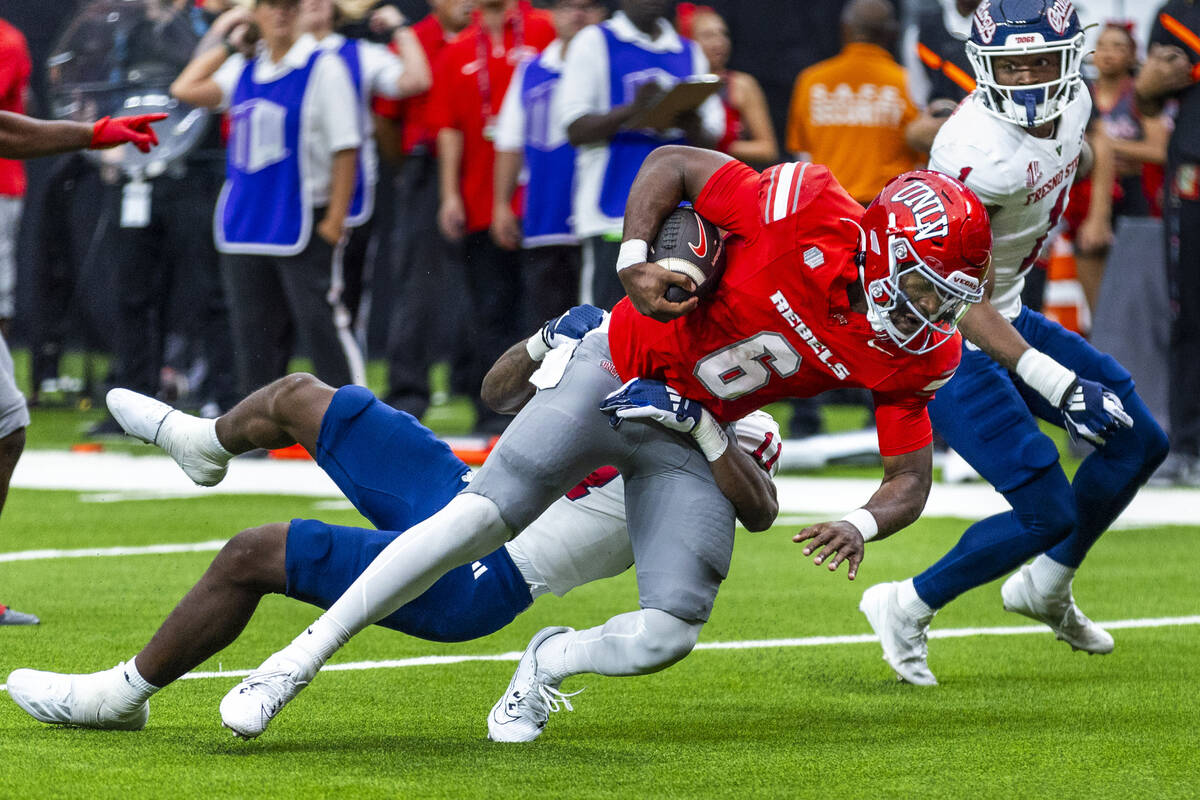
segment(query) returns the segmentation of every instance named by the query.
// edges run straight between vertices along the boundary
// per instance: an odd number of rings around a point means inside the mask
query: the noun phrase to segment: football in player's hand
[[[702,297],[715,289],[724,265],[724,244],[719,229],[701,216],[691,207],[679,207],[670,214],[663,223],[649,253],[649,261],[665,268],[685,275],[693,280],[696,285],[695,295]],[[666,290],[665,297],[670,302],[682,302],[694,295],[679,286],[673,285]]]

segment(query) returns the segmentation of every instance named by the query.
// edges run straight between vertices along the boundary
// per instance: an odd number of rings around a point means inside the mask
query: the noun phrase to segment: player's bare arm
[[[535,393],[537,389],[528,381],[541,363],[533,360],[526,350],[526,343],[522,341],[514,344],[498,358],[485,376],[481,390],[481,398],[487,406],[498,413],[507,414],[517,414]]]
[[[836,571],[843,561],[848,563],[847,579],[854,580],[863,557],[865,541],[885,538],[915,522],[924,508],[932,483],[932,443],[918,450],[898,456],[883,457],[884,476],[881,485],[865,506],[848,515],[846,519],[809,526],[793,537],[795,543],[806,542],[803,552],[806,556],[814,554],[814,565],[827,564],[829,571]]]
[[[618,273],[627,294],[638,312],[662,322],[682,316],[695,308],[699,301],[692,297],[677,303],[666,300],[664,295],[668,287],[676,285],[690,292],[696,288],[690,278],[645,261],[648,251],[648,243],[653,241],[666,216],[684,200],[694,201],[714,173],[732,158],[714,151],[682,146],[668,146],[654,150],[643,164],[631,188],[626,206],[622,251],[618,263]]]
[[[727,447],[725,452],[709,465],[714,479],[722,492],[734,507],[737,516],[747,530],[753,532],[765,531],[773,525],[779,510],[776,486],[767,471],[749,454],[739,447]]]
[[[0,157],[14,159],[30,158],[86,149],[103,149],[130,142],[146,153],[158,141],[150,124],[165,118],[167,114],[154,114],[126,117],[104,118],[94,123],[84,123],[69,121],[46,121],[8,112],[0,112]]]

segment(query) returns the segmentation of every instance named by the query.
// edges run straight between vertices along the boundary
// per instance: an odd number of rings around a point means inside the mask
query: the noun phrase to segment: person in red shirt
[[[83,149],[102,149],[130,142],[145,152],[158,142],[150,123],[166,118],[167,114],[154,114],[120,118],[104,118],[94,123],[37,120],[6,110],[0,110],[0,159],[17,160]],[[4,338],[0,334],[0,511],[4,506],[12,474],[24,448],[26,428],[30,421],[25,398],[17,387],[13,361]],[[40,622],[35,615],[18,612],[0,603],[0,625],[31,625]],[[19,205],[16,217],[4,220],[7,231],[0,231],[0,237],[9,235],[8,246],[12,246],[19,215]],[[9,65],[9,53],[0,51],[0,72]],[[20,181],[23,190],[24,177],[21,171]],[[0,39],[6,35],[0,27]]]
[[[462,285],[460,258],[438,233],[437,216],[439,198],[435,135],[428,118],[432,90],[400,101],[377,97],[374,102],[380,148],[386,160],[399,161],[394,182],[392,235],[390,261],[392,292],[386,335],[387,389],[383,399],[390,405],[420,418],[430,405],[429,371],[431,364],[445,354],[435,351],[438,342],[453,342],[457,337],[461,292],[455,293],[453,286]],[[436,84],[439,59],[447,44],[471,22],[472,0],[431,0],[431,12],[411,28],[424,51]],[[376,300],[383,283],[376,281]]]
[[[645,161],[628,197],[619,274],[629,296],[616,305],[608,325],[584,337],[567,359],[551,357],[530,380],[539,390],[519,413],[470,484],[443,509],[405,533],[403,545],[389,545],[321,618],[230,693],[223,703],[268,721],[351,636],[419,594],[446,570],[479,558],[523,529],[557,497],[599,464],[614,465],[624,475],[628,528],[637,570],[641,608],[583,632],[554,626],[534,635],[507,690],[488,715],[492,740],[529,741],[540,735],[550,711],[572,706],[559,687],[565,678],[582,672],[636,676],[663,669],[691,652],[732,558],[735,509],[772,505],[721,494],[709,465],[746,456],[728,445],[722,424],[781,397],[809,395],[840,384],[870,388],[877,399],[884,481],[866,505],[840,520],[810,526],[793,538],[832,571],[845,560],[853,580],[867,540],[889,536],[919,517],[931,484],[931,428],[925,405],[958,365],[961,341],[955,323],[970,302],[980,302],[992,244],[984,205],[962,183],[936,172],[912,172],[893,180],[865,213],[823,166],[791,163],[760,172],[714,151],[672,146],[656,149]],[[644,260],[660,222],[684,200],[729,233],[725,272],[711,296],[672,304],[663,295],[671,284],[691,290],[690,280]],[[497,362],[544,355],[548,343],[540,332]],[[771,493],[765,483],[749,483],[738,492]],[[769,527],[775,514],[752,525]]]
[[[479,0],[474,22],[441,53],[435,75],[429,118],[437,133],[440,198],[438,221],[441,232],[449,241],[462,242],[467,292],[467,316],[471,358],[464,387],[474,400],[477,414],[476,431],[499,433],[508,420],[487,407],[478,397],[485,372],[518,332],[516,326],[520,319],[520,260],[517,253],[499,248],[489,236],[493,203],[494,132],[495,121],[516,65],[525,57],[542,51],[556,36],[550,14],[532,8],[526,0]]]

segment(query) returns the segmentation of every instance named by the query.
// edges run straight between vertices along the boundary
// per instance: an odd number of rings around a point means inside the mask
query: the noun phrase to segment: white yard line
[[[193,485],[169,458],[159,455],[138,456],[115,453],[84,454],[34,450],[24,454],[15,471],[11,485],[20,488],[69,490],[84,493],[83,500],[106,502],[124,500],[193,497],[216,494],[270,494],[343,499],[335,484],[312,462],[263,459],[234,459],[225,480],[218,487],[204,488]],[[845,479],[803,476],[777,478],[781,514],[789,515],[838,516],[862,504],[879,486],[877,479]],[[1118,521],[1120,527],[1200,524],[1200,490],[1143,488]],[[1007,503],[989,485],[979,484],[934,484],[924,515],[974,520],[1009,510]]]
[[[322,671],[357,671],[447,665],[470,662],[519,661],[522,655],[521,650],[497,654],[428,656],[391,660],[350,662],[327,665]],[[769,649],[874,643],[878,640],[872,633],[798,638],[720,642],[701,642],[696,646],[696,650],[722,650]],[[951,629],[932,629],[928,636],[934,639],[985,636],[1048,634],[1050,629],[1039,625],[1030,626],[974,627]],[[1108,630],[1189,626],[1200,625],[1200,616],[1184,616],[1106,621],[1097,623]],[[249,675],[252,669],[187,673],[181,679],[239,678]],[[0,685],[0,691],[5,690],[7,685]]]

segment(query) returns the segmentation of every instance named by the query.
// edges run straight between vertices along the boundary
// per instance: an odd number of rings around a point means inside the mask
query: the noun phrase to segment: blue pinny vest
[[[259,84],[253,78],[255,62],[248,59],[231,98],[227,169],[227,178],[218,200],[214,222],[217,249],[221,252],[266,255],[297,255],[307,246],[312,230],[312,208],[304,189],[301,163],[302,141],[302,106],[313,68],[322,51],[317,49],[302,68],[293,70],[273,81]]]
[[[346,227],[356,227],[369,220],[373,212],[374,183],[366,180],[367,171],[366,156],[369,144],[366,127],[366,116],[369,112],[369,98],[364,86],[358,40],[348,38],[337,51],[347,68],[359,101],[360,118],[359,131],[363,138],[358,154],[356,176],[354,190],[345,223]]]
[[[648,51],[636,43],[621,41],[606,24],[600,24],[608,49],[611,104],[613,108],[632,102],[641,86],[651,80],[659,80],[665,87],[692,75],[694,70],[693,50],[695,43],[682,38],[683,48],[677,53]],[[685,142],[683,138],[663,138],[649,131],[620,131],[608,142],[609,155],[600,195],[600,209],[608,217],[622,217],[630,188],[645,158],[657,147]]]
[[[575,149],[566,140],[555,147],[551,140],[551,101],[562,72],[546,68],[539,55],[526,62],[521,85],[521,98],[525,113],[525,134],[524,157],[528,174],[523,221],[524,247],[533,247],[557,244],[574,244],[577,240],[571,229],[570,220]]]

